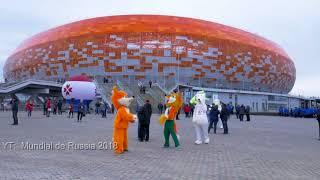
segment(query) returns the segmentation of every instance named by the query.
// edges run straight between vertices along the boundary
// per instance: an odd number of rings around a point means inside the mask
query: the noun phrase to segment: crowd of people
[[[250,106],[245,106],[242,104],[241,106],[239,105],[236,106],[236,118],[240,120],[241,121],[245,120],[244,119],[244,116],[246,116],[246,121],[250,121]]]
[[[49,117],[53,114],[54,115],[62,115],[64,110],[63,109],[63,105],[66,104],[67,109],[66,107],[67,117],[69,118],[73,118],[74,116],[74,112],[78,113],[77,114],[77,122],[81,122],[83,117],[88,113],[90,113],[89,108],[89,104],[87,104],[82,100],[81,100],[77,103],[76,104],[74,99],[73,99],[66,103],[61,99],[47,97],[49,98],[44,99],[43,103],[42,104],[42,110],[43,114],[45,117]],[[97,101],[95,105],[96,109],[95,110],[96,114],[100,115],[104,118],[106,118],[107,113],[114,113],[114,107],[112,104],[111,107],[106,103],[102,101]],[[19,102],[18,98],[14,95],[13,95],[10,102],[11,108],[13,115],[13,119],[14,121],[12,125],[17,125],[18,123],[18,119],[17,115],[19,107]],[[26,101],[24,108],[27,113],[27,117],[30,118],[36,106],[35,105],[35,101],[31,99]]]
[[[108,103],[103,101],[97,101],[95,104],[95,113],[96,115],[101,114],[102,117],[105,118],[106,118],[107,113],[109,112],[109,113],[111,112],[112,113],[114,112],[114,108],[112,104],[111,107],[110,107]]]
[[[224,135],[229,133],[228,124],[228,120],[230,117],[230,115],[234,113],[234,107],[230,104],[226,104],[222,103],[220,109],[215,103],[207,107],[208,124],[209,122],[208,131],[209,134],[212,128],[214,133],[216,133],[219,120],[219,117],[222,123],[224,131]],[[140,141],[149,141],[149,134],[150,120],[152,113],[152,107],[148,99],[144,105],[138,108],[137,113],[139,121],[138,130],[138,137]],[[320,107],[316,108],[309,108],[308,110],[300,108],[289,109],[281,108],[279,110],[279,115],[283,116],[302,117],[306,114],[312,114],[312,117],[316,117],[319,125],[319,141],[320,139]],[[56,99],[46,98],[43,104],[43,113],[46,117],[50,117],[51,112],[56,115],[57,114],[61,115],[63,111],[62,107],[64,102],[60,99]],[[113,105],[110,106],[106,103],[102,101],[97,101],[95,105],[95,114],[105,117],[108,112],[113,114],[115,110]],[[250,121],[250,106],[238,105],[235,108],[236,118],[240,120],[240,121],[244,121],[244,116],[246,116],[246,121]],[[18,117],[19,101],[16,96],[12,96],[11,105],[12,114],[13,120],[13,125],[18,125]],[[77,116],[77,121],[81,122],[83,118],[89,111],[87,106],[81,99],[76,108]],[[194,106],[191,104],[185,104],[182,108],[185,114],[185,118],[193,117],[194,111]],[[25,111],[27,112],[27,116],[31,117],[35,107],[35,102],[32,100],[28,100],[25,105]],[[71,100],[67,107],[67,118],[73,118],[75,109],[75,105]],[[157,107],[160,114],[164,112],[166,108],[165,104],[159,103]],[[177,113],[176,120],[179,120],[179,113]]]
[[[317,108],[297,108],[299,107],[292,108],[280,107],[278,111],[279,116],[292,117],[298,118],[299,117],[311,118],[315,116],[317,113]]]

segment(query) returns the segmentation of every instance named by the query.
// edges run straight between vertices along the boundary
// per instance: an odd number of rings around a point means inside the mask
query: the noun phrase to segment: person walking
[[[194,105],[191,104],[190,107],[190,111],[189,116],[192,117],[193,117],[194,111]]]
[[[150,79],[149,84],[150,88],[152,88],[152,81]]]
[[[219,119],[219,115],[220,113],[218,109],[218,106],[213,103],[212,106],[209,111],[209,121],[208,134],[210,133],[210,129],[213,128],[214,130],[214,134],[216,134],[217,124]]]
[[[239,119],[240,110],[240,106],[238,105],[236,105],[236,118]]]
[[[11,125],[18,125],[18,116],[17,118],[18,111],[18,107],[19,103],[18,99],[14,94],[10,103],[11,105],[12,114],[13,118],[13,124]]]
[[[250,121],[250,106],[246,106],[245,112],[246,116],[246,121]]]
[[[95,113],[96,115],[100,113],[100,105],[101,105],[99,101],[98,100],[95,104]]]
[[[25,111],[28,112],[29,101],[26,101],[25,107]]]
[[[46,101],[48,100],[44,100],[43,105],[43,115],[47,115]]]
[[[111,113],[114,114],[115,108],[113,104],[111,104]]]
[[[245,106],[243,105],[241,105],[239,111],[239,117],[240,121],[243,121],[244,116],[245,112]]]
[[[180,120],[179,117],[179,113],[180,115],[181,108],[180,108],[177,113],[176,118],[176,120]]]
[[[107,104],[108,103],[104,102],[102,104],[102,118],[106,118],[107,110]]]
[[[56,99],[54,99],[53,102],[53,114],[55,114],[56,116],[58,109],[58,103]]]
[[[57,107],[58,105],[58,114],[61,115],[62,115],[62,102],[61,98],[58,102]]]
[[[162,114],[163,110],[163,106],[164,107],[162,103],[160,102],[158,105],[159,114]]]
[[[146,87],[144,86],[143,85],[142,90],[143,94],[146,94]]]
[[[4,102],[1,102],[1,111],[5,112],[3,111],[5,111],[5,107]]]
[[[80,100],[80,103],[78,105],[77,120],[77,122],[81,122],[84,115],[85,109],[85,107],[82,100]]]
[[[68,118],[71,118],[69,117],[73,118],[74,111],[74,107],[72,102],[70,102],[68,109],[69,113],[68,111]]]
[[[318,140],[320,141],[320,106],[318,106],[316,114],[316,118],[318,122],[319,130],[319,136]]]
[[[46,102],[46,116],[49,117],[50,117],[51,107],[51,100],[49,97]]]
[[[222,108],[221,110],[220,117],[223,125],[224,133],[222,134],[228,134],[228,127],[227,123],[229,115],[227,108],[225,104],[222,104]]]

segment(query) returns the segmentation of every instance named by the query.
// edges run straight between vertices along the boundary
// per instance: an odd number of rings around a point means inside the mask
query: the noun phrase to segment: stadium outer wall
[[[124,15],[95,18],[76,22],[54,28],[36,35],[23,42],[7,60],[4,67],[4,78],[8,81],[17,81],[30,78],[50,80],[67,79],[73,76],[83,74],[93,77],[102,75],[110,80],[119,80],[125,82],[134,83],[138,80],[143,81],[154,81],[168,89],[178,84],[183,84],[201,87],[208,87],[226,89],[236,89],[280,93],[288,93],[293,87],[295,80],[295,68],[294,64],[287,54],[276,44],[259,36],[234,28],[211,22],[195,19],[171,16],[149,15]]]

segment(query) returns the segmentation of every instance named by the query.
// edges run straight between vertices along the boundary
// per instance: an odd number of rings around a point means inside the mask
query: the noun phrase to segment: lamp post
[[[179,46],[180,47],[176,48],[177,59],[178,69],[177,76],[179,77],[177,78],[178,80],[177,79],[179,85],[180,80],[180,57],[183,50],[183,47]]]

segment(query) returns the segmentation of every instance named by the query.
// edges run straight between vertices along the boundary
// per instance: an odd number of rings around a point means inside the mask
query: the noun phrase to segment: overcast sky
[[[320,49],[320,0],[209,0],[163,0],[159,1],[141,0],[117,0],[113,2],[106,0],[29,0],[25,1],[21,0],[1,0],[0,11],[0,73],[2,74],[4,62],[17,46],[28,37],[56,26],[79,20],[101,16],[128,14],[156,14],[182,16],[202,19],[220,23],[239,28],[254,33],[258,34],[279,44],[289,55],[293,60],[295,64],[297,72],[297,76],[295,85],[292,91],[293,94],[302,94],[308,96],[320,96],[320,61],[319,57]]]

